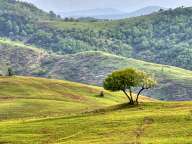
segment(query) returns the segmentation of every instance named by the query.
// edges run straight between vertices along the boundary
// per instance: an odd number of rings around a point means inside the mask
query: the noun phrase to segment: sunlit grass
[[[131,107],[121,103],[126,103],[127,99],[122,93],[111,93],[104,90],[105,96],[102,98],[97,96],[103,88],[65,81],[57,80],[50,80],[41,78],[25,77],[13,77],[0,77],[0,143],[29,144],[42,144],[46,143],[55,144],[99,144],[103,143],[108,144],[130,144],[134,143],[149,144],[190,144],[192,141],[191,136],[192,128],[192,102],[161,102],[145,97],[141,97],[139,101],[142,101],[139,106]]]
[[[126,97],[121,92],[117,93],[111,93],[103,90],[103,88],[98,87],[94,86],[90,86],[66,81],[58,80],[50,80],[41,78],[25,77],[18,77],[15,76],[11,77],[0,77],[0,120],[9,119],[21,118],[32,117],[39,117],[58,116],[62,116],[67,114],[71,114],[78,113],[84,111],[90,111],[91,109],[95,109],[122,103],[127,101]],[[141,97],[140,101],[151,101],[152,99],[144,97]],[[104,91],[105,96],[103,98],[99,97],[100,91]]]
[[[163,144],[188,144],[192,142],[191,136],[192,118],[191,112],[192,104],[191,102],[175,103],[157,102],[152,103],[148,103],[142,104],[138,107],[128,108],[119,109],[102,113],[96,113],[84,115],[80,115],[69,117],[65,117],[46,119],[34,119],[27,121],[22,121],[22,120],[2,122],[0,125],[0,132],[4,134],[0,139],[3,142],[13,142],[22,144],[23,143],[60,143],[83,144],[92,143],[96,144],[105,143],[115,144],[120,143],[129,143],[156,144],[158,143]]]

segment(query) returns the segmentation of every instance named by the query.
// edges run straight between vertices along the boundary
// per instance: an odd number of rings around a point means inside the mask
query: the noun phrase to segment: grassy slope
[[[96,87],[75,83],[65,81],[55,80],[49,80],[41,78],[23,77],[0,77],[0,119],[2,120],[16,118],[35,117],[39,117],[56,116],[68,114],[78,112],[86,111],[90,109],[94,109],[112,105],[120,103],[127,100],[122,94],[118,93],[114,94],[113,93],[105,92],[105,98],[99,98],[98,96],[102,88]],[[151,98],[142,98],[146,100]]]
[[[108,144],[120,144],[124,143],[129,144],[133,143],[152,144],[190,144],[192,141],[191,129],[192,125],[192,111],[191,113],[192,103],[190,102],[184,102],[182,103],[145,103],[138,107],[132,108],[125,108],[113,111],[98,113],[94,113],[90,115],[80,115],[69,117],[60,117],[44,119],[37,119],[19,120],[5,121],[0,123],[0,133],[4,135],[0,135],[0,142],[4,143],[25,144],[31,144],[38,143],[43,144],[47,143],[54,144],[58,143],[59,144],[89,144],[99,144],[103,143]]]
[[[41,78],[25,77],[0,77],[0,115],[1,119],[0,124],[0,143],[29,144],[35,144],[33,143],[43,144],[47,143],[52,144],[63,144],[67,143],[76,144],[99,144],[104,143],[108,144],[133,143],[139,142],[145,144],[190,144],[192,141],[191,137],[192,103],[190,102],[155,102],[154,100],[144,97],[140,98],[144,102],[138,107],[128,107],[125,105],[116,105],[126,101],[125,97],[119,93],[113,93],[105,92],[106,94],[105,98],[98,98],[97,96],[101,89],[102,88],[64,81],[56,80],[50,80]],[[90,112],[96,109],[101,109],[98,111]],[[83,113],[89,111],[90,113]]]
[[[159,84],[155,90],[151,91],[146,91],[145,95],[154,96],[152,97],[165,99],[174,98],[191,98],[192,86],[192,72],[187,70],[169,66],[150,63],[137,60],[130,58],[126,58],[102,52],[93,52],[95,51],[86,52],[70,55],[61,55],[49,54],[42,50],[31,46],[27,46],[19,42],[15,42],[3,39],[0,39],[0,71],[6,72],[7,68],[6,64],[11,63],[13,70],[17,72],[17,74],[22,75],[29,75],[46,77],[51,75],[53,78],[62,79],[89,84],[98,85],[102,85],[103,80],[107,74],[113,71],[121,68],[132,67],[140,69],[153,74],[157,77]]]
[[[49,74],[54,76],[58,78],[65,79],[73,81],[81,82],[96,85],[102,85],[102,82],[106,75],[110,73],[115,70],[122,68],[133,67],[138,69],[143,70],[149,73],[154,74],[157,79],[159,84],[155,89],[151,91],[147,91],[146,95],[152,96],[156,98],[168,99],[169,98],[190,98],[192,97],[191,93],[192,89],[192,72],[190,71],[175,67],[165,65],[161,65],[137,60],[130,58],[126,58],[101,52],[85,52],[72,55],[68,55],[64,56],[56,61],[54,61],[54,66],[52,70]]]
[[[31,75],[31,73],[37,69],[41,69],[40,66],[42,59],[43,59],[48,55],[44,50],[30,46],[24,45],[23,43],[16,41],[11,41],[7,39],[0,39],[0,70],[4,73],[6,73],[7,68],[7,64],[12,66],[13,70],[18,74],[27,75]]]

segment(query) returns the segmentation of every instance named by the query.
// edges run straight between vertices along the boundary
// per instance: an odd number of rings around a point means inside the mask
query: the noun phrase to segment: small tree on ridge
[[[127,69],[116,71],[109,75],[104,81],[104,87],[106,90],[115,91],[123,91],[124,93],[127,97],[129,101],[129,104],[134,105],[135,103],[138,104],[139,97],[142,91],[153,87],[156,85],[156,81],[150,76],[145,73],[145,72],[137,70],[132,68],[129,68]],[[138,92],[135,100],[134,101],[133,92],[133,88],[140,88],[139,92]]]

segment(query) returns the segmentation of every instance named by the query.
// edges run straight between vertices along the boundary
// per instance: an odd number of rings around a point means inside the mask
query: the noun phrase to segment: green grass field
[[[106,112],[88,114],[84,114],[74,116],[56,117],[41,119],[36,118],[32,119],[18,120],[13,120],[5,121],[0,123],[0,133],[3,134],[0,138],[0,142],[4,143],[25,144],[32,144],[36,143],[38,144],[51,143],[76,144],[134,144],[138,143],[145,144],[191,144],[192,140],[192,128],[191,130],[192,124],[192,112],[191,114],[192,103],[187,102],[179,103],[145,103],[138,107],[133,108],[125,107],[121,109],[114,110]]]
[[[91,86],[75,83],[65,81],[57,80],[50,80],[41,78],[25,77],[17,77],[0,77],[0,119],[3,120],[12,119],[16,119],[32,117],[39,117],[62,116],[68,114],[92,110],[121,103],[126,101],[126,97],[120,93],[111,93],[104,90],[105,96],[104,98],[99,97],[100,92],[103,90],[102,88]],[[140,99],[145,102],[146,100],[151,101],[152,99],[144,97]]]
[[[5,144],[192,144],[192,102],[161,102],[145,97],[141,97],[141,105],[134,107],[130,107],[124,104],[127,101],[123,94],[106,92],[104,98],[98,97],[98,95],[102,88],[64,81],[56,80],[51,80],[39,78],[25,77],[0,77],[0,143]]]

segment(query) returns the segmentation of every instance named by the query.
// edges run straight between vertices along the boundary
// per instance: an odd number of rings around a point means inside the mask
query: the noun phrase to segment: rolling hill
[[[0,142],[3,143],[26,144],[43,143],[57,143],[64,144],[68,143],[75,144],[86,144],[88,143],[93,144],[110,143],[108,144],[127,143],[164,144],[176,144],[180,143],[185,144],[189,144],[192,142],[191,135],[191,111],[192,104],[189,102],[185,102],[181,103],[147,103],[137,108],[128,108],[118,109],[114,111],[98,113],[94,113],[90,115],[77,115],[75,116],[47,118],[41,119],[41,118],[22,120],[11,120],[0,122],[0,131],[3,135],[0,136]]]
[[[46,117],[61,116],[83,112],[106,107],[121,103],[126,101],[126,97],[124,97],[123,93],[111,93],[103,90],[102,88],[93,86],[59,80],[52,80],[40,78],[28,77],[18,77],[14,76],[12,77],[0,77],[0,120],[15,119],[25,118]],[[154,101],[153,99],[145,97],[141,97],[141,101]],[[105,97],[100,97],[99,95],[101,91],[104,91]]]
[[[29,75],[31,74],[33,70],[40,69],[40,64],[43,59],[48,55],[45,51],[34,47],[25,45],[20,42],[16,42],[8,40],[2,39],[0,39],[0,60],[1,66],[0,70],[5,74],[8,66],[11,65],[15,70],[16,74],[25,75],[25,74]]]
[[[191,62],[192,55],[191,48],[191,23],[190,23],[192,8],[183,8],[183,7],[174,9],[164,10],[145,16],[113,21],[98,21],[94,22],[71,19],[64,20],[56,17],[55,13],[49,13],[49,14],[38,9],[33,5],[24,2],[1,0],[4,3],[0,5],[0,37],[7,37],[13,40],[20,40],[27,44],[31,44],[59,54],[73,54],[86,51],[103,51],[117,55],[123,56],[129,58],[134,58],[151,62],[175,66],[191,70],[192,63]]]
[[[190,36],[190,32],[186,29],[189,23],[187,19],[192,8],[178,8],[174,10],[161,11],[152,15],[117,21],[95,22],[89,22],[65,21],[56,17],[52,14],[49,14],[38,9],[33,5],[27,3],[14,1],[8,1],[2,0],[3,4],[0,5],[2,12],[0,16],[0,36],[24,42],[4,40],[0,40],[0,67],[1,73],[5,73],[9,64],[10,63],[17,75],[27,75],[65,79],[73,81],[96,85],[101,85],[103,80],[106,75],[114,70],[131,66],[154,74],[159,81],[159,85],[156,89],[145,94],[156,98],[168,100],[170,99],[191,98],[191,71],[189,71],[165,65],[158,65],[137,60],[135,59],[140,59],[154,62],[167,64],[185,68],[191,69],[191,57]],[[181,20],[180,31],[175,31],[178,24],[177,20]],[[150,43],[148,38],[151,34]],[[103,51],[106,53],[100,52],[93,52],[96,51]],[[35,15],[40,18],[35,18]],[[159,23],[160,18],[162,23]],[[172,25],[176,26],[173,29]],[[40,48],[33,48],[35,47],[42,47]]]
[[[147,91],[146,95],[151,96],[155,98],[167,100],[171,100],[182,98],[191,98],[192,86],[192,72],[187,70],[170,66],[164,65],[155,64],[134,59],[130,58],[126,58],[101,52],[84,52],[77,54],[64,56],[58,60],[54,61],[54,65],[49,73],[49,74],[56,78],[63,79],[68,79],[66,80],[81,82],[94,85],[102,85],[102,83],[107,74],[111,73],[112,71],[124,68],[131,67],[146,71],[146,72],[151,74],[155,76],[159,84],[155,89],[151,91]],[[49,69],[50,64],[49,62],[48,67]],[[47,67],[46,65],[43,66]]]
[[[191,110],[192,106],[192,102],[161,102],[145,97],[140,97],[142,102],[139,106],[131,107],[122,103],[126,102],[126,97],[120,93],[111,93],[104,90],[105,96],[100,98],[98,95],[103,88],[65,81],[57,80],[51,80],[42,78],[26,77],[0,77],[0,134],[0,143],[28,144],[41,143],[58,143],[63,144],[67,143],[76,144],[76,143],[83,144],[91,143],[89,144],[109,143],[111,144],[122,143],[171,144],[176,144],[180,143],[184,144],[188,144],[192,142],[191,135],[191,126],[192,115]]]
[[[18,75],[24,75],[42,77],[47,77],[51,78],[62,79],[88,84],[101,86],[104,78],[110,73],[115,70],[123,68],[132,67],[145,71],[155,76],[159,84],[156,88],[150,91],[146,91],[145,95],[160,99],[169,100],[183,99],[192,98],[191,91],[192,93],[192,72],[187,70],[170,66],[151,63],[124,57],[114,55],[103,52],[98,52],[92,51],[79,53],[75,54],[65,55],[60,55],[52,53],[48,53],[42,49],[31,46],[27,46],[19,42],[15,42],[8,40],[0,40],[0,57],[1,65],[0,70],[5,73],[7,70],[7,63],[10,64],[13,70]]]
[[[192,100],[192,70],[191,31],[192,8],[179,8],[166,11],[162,10],[151,15],[115,21],[87,21],[72,19],[62,19],[52,12],[47,13],[35,7],[34,5],[14,0],[0,0],[0,117],[0,144],[192,144],[192,102],[187,100]],[[155,88],[145,91],[139,99],[139,105],[132,106],[128,105],[126,96],[121,92],[114,92],[105,91],[101,86],[104,78],[112,71],[128,67],[132,67],[147,72],[157,79],[158,84]],[[7,71],[11,68],[15,75],[11,76],[7,76]],[[181,102],[161,101],[159,100],[186,100]]]

